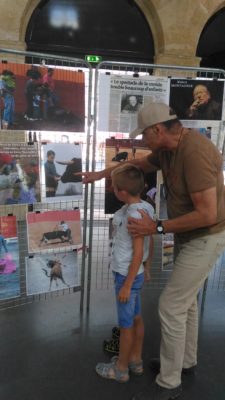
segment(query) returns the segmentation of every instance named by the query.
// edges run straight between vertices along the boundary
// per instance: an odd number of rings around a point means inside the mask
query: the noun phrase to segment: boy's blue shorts
[[[134,317],[141,314],[141,304],[140,291],[143,285],[144,281],[144,273],[137,275],[133,283],[129,300],[125,303],[120,302],[118,299],[118,294],[126,279],[126,277],[114,271],[114,277],[116,297],[117,306],[118,320],[119,326],[123,328],[132,328],[134,321]]]

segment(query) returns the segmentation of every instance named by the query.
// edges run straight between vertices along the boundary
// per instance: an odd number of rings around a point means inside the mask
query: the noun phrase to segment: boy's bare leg
[[[134,339],[131,347],[131,351],[129,359],[129,362],[140,362],[142,359],[142,352],[144,336],[144,324],[141,315],[137,315],[134,320],[134,328],[133,326],[134,334]]]
[[[121,328],[120,326],[120,341],[119,354],[119,358],[117,362],[117,367],[121,370],[127,370],[129,361],[130,361],[130,355],[134,340],[134,328]]]
[[[119,357],[117,365],[120,370],[124,370],[128,368],[128,362],[140,362],[142,359],[142,351],[144,336],[144,325],[142,317],[139,315],[134,318],[134,326],[131,328],[120,328],[120,344]]]

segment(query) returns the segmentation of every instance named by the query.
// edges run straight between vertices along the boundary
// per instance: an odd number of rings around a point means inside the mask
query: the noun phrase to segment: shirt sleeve
[[[222,161],[219,153],[214,155],[214,157],[210,157],[208,153],[199,149],[194,151],[184,158],[184,173],[185,179],[189,193],[193,193],[202,191],[216,186],[217,184],[218,174],[222,166]]]
[[[148,162],[156,168],[157,169],[155,170],[160,169],[160,162],[159,155],[156,153],[150,153],[147,157]]]
[[[137,219],[141,219],[142,217],[140,213],[139,214],[138,210],[130,210],[127,212],[127,216],[130,217]],[[142,210],[144,209],[140,207],[139,209]]]

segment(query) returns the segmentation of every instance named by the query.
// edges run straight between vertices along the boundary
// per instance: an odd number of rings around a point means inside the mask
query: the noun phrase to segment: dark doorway
[[[225,8],[222,8],[209,19],[202,32],[199,41],[196,53],[197,56],[201,58],[200,66],[203,67],[216,68],[220,68],[225,69],[225,37],[224,33],[225,21]]]
[[[27,50],[31,51],[49,53],[65,56],[71,56],[83,59],[87,54],[102,56],[102,60],[108,60],[145,63],[153,63],[154,51],[154,46],[152,34],[149,26],[143,14],[133,0],[47,0],[43,0],[35,10],[32,15],[27,28],[26,37]]]

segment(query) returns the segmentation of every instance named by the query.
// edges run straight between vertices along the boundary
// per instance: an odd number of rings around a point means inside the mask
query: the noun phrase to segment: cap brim
[[[136,128],[138,129],[136,129],[129,134],[130,139],[131,138],[134,138],[138,136],[139,135],[141,135],[144,129]]]

